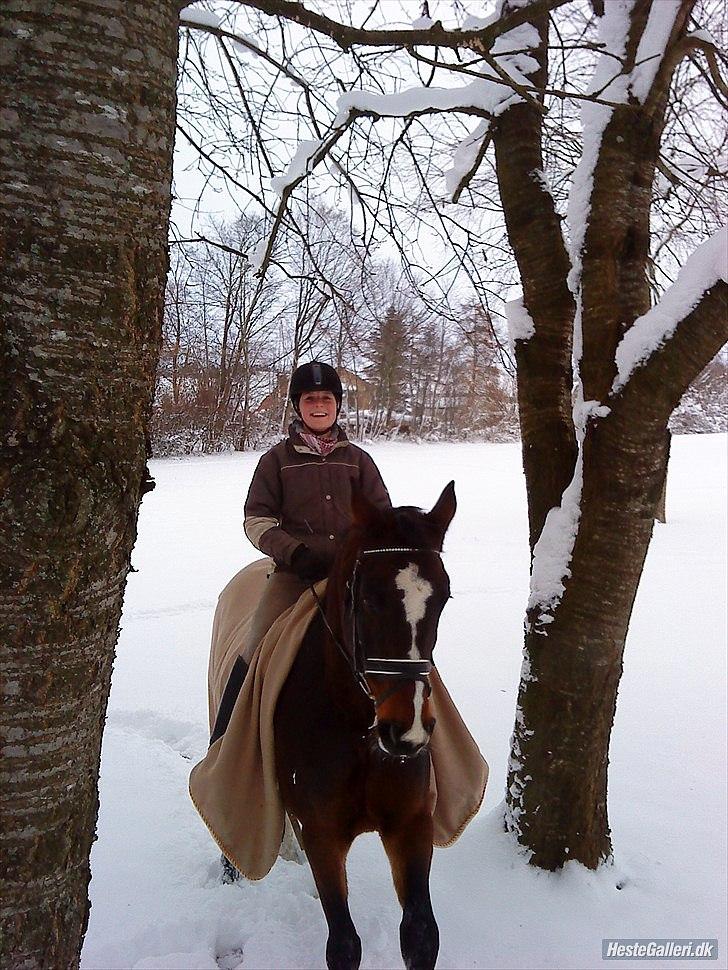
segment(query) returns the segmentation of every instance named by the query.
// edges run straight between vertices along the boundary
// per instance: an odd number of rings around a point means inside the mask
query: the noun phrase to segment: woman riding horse
[[[285,440],[264,455],[256,470],[246,504],[245,534],[276,563],[253,619],[253,635],[236,637],[244,612],[243,584],[258,564],[242,569],[221,594],[215,621],[211,658],[242,654],[248,659],[277,617],[291,605],[300,633],[293,652],[280,623],[264,639],[238,706],[236,702],[247,666],[239,655],[223,693],[210,702],[217,715],[208,756],[192,772],[189,793],[227,859],[251,878],[262,878],[274,862],[284,810],[293,821],[311,866],[329,929],[326,953],[328,970],[356,970],[361,960],[361,943],[348,908],[345,863],[352,842],[361,832],[378,831],[387,852],[402,910],[400,945],[407,969],[433,970],[440,941],[428,890],[433,844],[451,845],[481,806],[488,768],[431,663],[440,614],[449,596],[449,581],[439,553],[456,505],[453,483],[447,486],[429,514],[410,506],[394,508],[373,460],[349,441],[335,423],[341,403],[341,385],[334,369],[315,361],[294,372],[290,391],[298,416]],[[288,660],[283,677],[274,671],[279,693],[262,680],[281,650]],[[300,594],[326,575],[329,583],[321,599],[314,588],[307,599]],[[272,774],[264,752],[268,751],[276,762]],[[280,805],[266,818],[263,807]]]
[[[350,523],[352,483],[376,508],[389,509],[392,503],[376,464],[365,451],[349,441],[337,420],[342,404],[343,388],[336,370],[326,363],[314,361],[299,366],[292,374],[289,393],[297,417],[289,427],[288,436],[263,455],[254,472],[245,505],[244,532],[253,545],[275,562],[255,614],[248,640],[231,673],[211,736],[211,744],[224,733],[255,649],[279,615],[296,602],[307,586],[327,576],[338,548]]]

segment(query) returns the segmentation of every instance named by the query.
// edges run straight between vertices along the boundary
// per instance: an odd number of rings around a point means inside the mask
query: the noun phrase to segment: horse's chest
[[[430,758],[427,752],[415,758],[401,759],[383,755],[378,751],[372,751],[369,756],[365,780],[365,789],[367,812],[375,822],[374,827],[379,828],[381,822],[389,817],[400,813],[404,805],[408,805],[408,810],[424,808],[428,797],[430,776]]]

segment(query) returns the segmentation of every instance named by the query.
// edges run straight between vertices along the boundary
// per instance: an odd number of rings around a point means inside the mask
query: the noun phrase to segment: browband
[[[359,556],[382,553],[401,553],[424,552],[430,552],[440,555],[439,551],[434,549],[422,549],[402,547],[390,547],[386,548],[380,548],[364,550],[360,550]]]

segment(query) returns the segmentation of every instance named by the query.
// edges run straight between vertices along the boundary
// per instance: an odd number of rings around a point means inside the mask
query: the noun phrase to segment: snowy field
[[[728,944],[726,929],[726,435],[674,438],[668,490],[668,525],[657,525],[633,616],[612,741],[609,800],[616,863],[593,874],[573,862],[557,875],[537,871],[525,864],[500,828],[500,810],[521,659],[521,621],[529,589],[525,496],[518,444],[384,444],[371,447],[396,504],[431,506],[448,479],[455,478],[459,510],[446,540],[445,560],[455,593],[444,614],[437,651],[439,669],[492,769],[484,808],[453,848],[435,850],[431,886],[441,937],[439,968],[599,968],[602,937],[719,938],[718,967],[726,967]],[[187,796],[187,773],[207,748],[206,673],[210,626],[218,592],[234,572],[257,555],[242,534],[242,504],[258,454],[152,462],[157,489],[144,499],[119,642],[102,757],[98,838],[92,853],[91,917],[82,960],[82,970],[120,968],[182,970],[324,967],[325,923],[308,868],[279,861],[265,881],[221,885],[217,850]],[[399,912],[383,850],[374,835],[356,841],[348,863],[352,914],[363,942],[363,968],[401,968],[398,940]],[[620,967],[646,964],[620,960]]]

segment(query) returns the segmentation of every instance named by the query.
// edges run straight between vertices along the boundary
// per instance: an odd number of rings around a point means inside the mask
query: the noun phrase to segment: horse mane
[[[342,545],[339,558],[352,563],[356,553],[363,549],[397,547],[441,551],[443,538],[441,533],[425,511],[415,506],[400,506],[376,511],[375,515],[363,523],[354,519]]]

